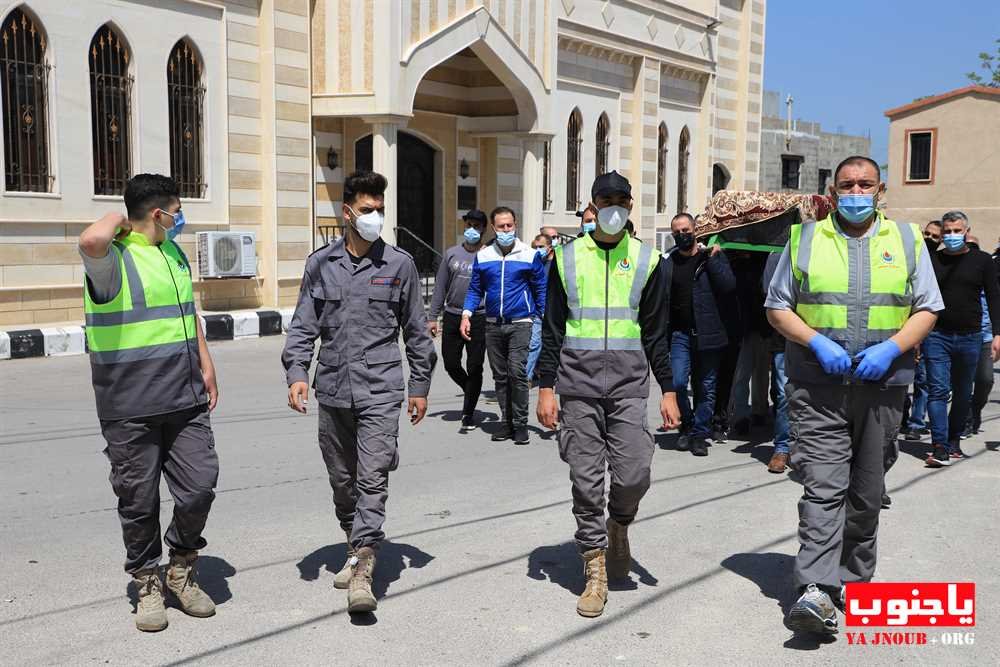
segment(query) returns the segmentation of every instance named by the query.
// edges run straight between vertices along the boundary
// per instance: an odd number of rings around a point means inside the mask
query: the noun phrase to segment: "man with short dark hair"
[[[581,227],[577,237],[579,238],[594,231],[597,225],[597,209],[591,201],[584,209],[577,211],[575,215],[581,219]]]
[[[992,326],[991,356],[994,363],[1000,356],[1000,289],[994,264],[989,255],[968,245],[967,238],[970,229],[967,217],[960,211],[949,211],[942,216],[942,247],[931,257],[945,307],[939,316],[934,329],[922,343],[921,350],[926,359],[928,379],[928,412],[931,427],[932,451],[926,460],[927,466],[933,468],[948,466],[952,461],[963,457],[960,441],[970,409],[975,374],[982,345],[982,317],[981,294],[985,294]],[[950,414],[948,410],[949,395],[951,399]]]
[[[428,327],[432,336],[436,337],[438,333],[438,318],[444,309],[442,327],[443,335],[441,348],[443,362],[446,372],[463,391],[464,399],[462,411],[461,432],[466,433],[477,428],[475,412],[481,392],[486,345],[485,340],[485,307],[481,304],[474,312],[471,319],[470,340],[466,341],[460,334],[461,316],[476,254],[482,247],[487,222],[485,213],[476,208],[467,212],[462,218],[465,225],[462,243],[446,250],[436,275],[434,291],[430,306]],[[466,368],[462,367],[462,350],[466,352]]]
[[[656,249],[629,236],[624,228],[633,204],[630,181],[615,171],[598,176],[591,188],[592,203],[598,210],[598,229],[557,249],[549,279],[543,336],[544,344],[539,363],[540,385],[536,417],[543,426],[558,430],[559,455],[569,466],[578,549],[584,562],[586,585],[577,602],[577,613],[588,618],[602,615],[608,596],[608,579],[626,579],[632,562],[628,532],[650,483],[650,472],[655,445],[647,423],[650,368],[662,392],[659,407],[663,428],[677,427],[679,416],[671,375],[669,336],[669,282]],[[610,477],[610,489],[605,502],[605,476]],[[556,403],[555,391],[559,392],[561,405]]]
[[[173,499],[172,520],[163,538],[170,550],[166,586],[183,612],[198,618],[215,614],[215,604],[197,583],[195,569],[198,554],[207,544],[202,535],[214,498],[219,469],[209,414],[219,399],[214,367],[195,308],[190,264],[175,240],[185,224],[178,187],[171,177],[140,173],[127,182],[124,195],[128,218],[117,212],[107,214],[80,233],[79,248],[86,274],[85,293],[86,330],[97,409],[111,467],[110,481],[116,495],[127,556],[125,568],[134,578],[138,595],[135,625],[141,631],[160,631],[168,626],[161,579],[160,482],[163,476]]]
[[[913,382],[914,348],[931,329],[943,305],[918,226],[890,221],[877,207],[884,189],[877,162],[865,156],[851,156],[838,165],[829,191],[836,208],[826,219],[791,226],[790,240],[779,258],[765,303],[769,321],[786,340],[785,361],[789,421],[792,425],[790,462],[804,487],[798,506],[799,549],[792,574],[799,597],[788,612],[787,625],[797,632],[836,633],[838,628],[837,605],[843,606],[843,584],[870,581],[875,573],[879,516],[882,504],[887,451],[895,449],[906,386]]]
[[[723,352],[729,341],[718,300],[736,291],[736,281],[725,255],[717,245],[710,250],[699,247],[694,234],[694,218],[686,213],[678,213],[670,223],[675,245],[664,258],[664,270],[670,282],[670,353],[674,385],[682,418],[678,449],[691,452],[694,456],[706,456],[715,406],[716,380]],[[693,390],[693,407],[688,398],[687,387],[690,380]]]
[[[544,312],[545,294],[545,263],[536,251],[516,237],[516,218],[512,209],[499,205],[490,215],[496,239],[494,243],[479,250],[473,264],[472,275],[463,310],[460,332],[467,341],[471,337],[471,315],[485,297],[487,350],[502,416],[501,428],[490,437],[494,441],[514,440],[517,445],[528,445],[527,415],[529,388],[526,367],[533,317]]]
[[[384,539],[383,526],[388,495],[388,474],[398,467],[398,424],[405,382],[398,340],[402,331],[410,373],[406,408],[412,426],[424,419],[436,354],[427,326],[417,269],[410,254],[383,241],[385,176],[374,172],[353,172],[345,181],[342,209],[346,235],[308,256],[297,303],[281,358],[286,371],[289,408],[305,415],[307,408],[309,371],[317,338],[321,341],[314,386],[319,404],[319,444],[333,492],[336,515],[347,539],[348,561],[335,576],[334,587],[348,590],[348,612],[373,612],[378,605],[371,588],[377,550]]]

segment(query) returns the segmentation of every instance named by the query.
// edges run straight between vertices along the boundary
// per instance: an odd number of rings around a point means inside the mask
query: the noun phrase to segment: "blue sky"
[[[821,123],[825,131],[836,131],[839,126],[851,134],[871,133],[873,157],[883,164],[887,158],[888,122],[882,112],[910,102],[919,97],[944,92],[970,84],[964,73],[978,69],[978,52],[995,52],[995,40],[1000,38],[1000,0],[875,0],[841,0],[834,2],[811,0],[768,0],[764,66],[765,90],[781,90],[783,99],[789,93],[794,97],[794,117]]]

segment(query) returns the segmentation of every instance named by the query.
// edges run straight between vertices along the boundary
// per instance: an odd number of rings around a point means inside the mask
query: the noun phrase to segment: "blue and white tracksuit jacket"
[[[504,256],[495,242],[479,250],[473,263],[471,278],[464,304],[463,314],[472,313],[478,308],[485,293],[485,305],[486,317],[503,323],[535,316],[541,317],[544,311],[546,295],[546,278],[545,261],[532,247],[516,239],[514,247]]]

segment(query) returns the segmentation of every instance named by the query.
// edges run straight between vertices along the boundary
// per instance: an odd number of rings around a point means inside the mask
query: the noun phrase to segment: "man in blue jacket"
[[[534,315],[542,317],[546,295],[546,275],[543,258],[530,246],[516,238],[516,218],[513,210],[500,205],[491,212],[490,217],[496,238],[495,242],[479,250],[473,263],[472,274],[465,301],[460,332],[467,341],[471,334],[471,316],[485,296],[487,353],[495,383],[496,395],[502,414],[502,427],[492,437],[492,441],[514,440],[515,444],[523,445],[529,442],[527,423],[529,388],[526,365]]]
[[[681,435],[678,441],[678,449],[691,451],[694,456],[707,456],[707,446],[714,409],[717,376],[723,350],[728,345],[728,337],[716,300],[735,291],[736,281],[727,259],[716,245],[710,250],[700,248],[696,243],[693,217],[686,213],[679,213],[670,223],[676,247],[665,257],[664,268],[670,288],[671,360],[675,387],[682,418]],[[687,386],[691,379],[694,396],[694,407],[687,398]]]

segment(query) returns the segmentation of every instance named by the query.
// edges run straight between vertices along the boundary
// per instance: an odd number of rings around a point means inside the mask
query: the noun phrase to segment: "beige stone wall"
[[[760,125],[762,94],[765,13],[765,0],[720,0],[719,4],[718,51],[718,67],[714,93],[714,111],[713,162],[723,163],[731,174],[730,189],[757,189],[759,180]],[[711,164],[707,175],[709,187],[711,183]]]
[[[985,95],[973,93],[919,109],[891,119],[889,133],[889,162],[887,182],[887,210],[889,215],[897,220],[922,224],[933,219],[939,219],[944,212],[954,209],[962,210],[969,218],[973,231],[980,239],[983,248],[992,250],[1000,233],[1000,128],[1000,95]],[[907,130],[933,129],[936,135],[932,183],[908,183],[904,181],[906,165],[904,154]]]

